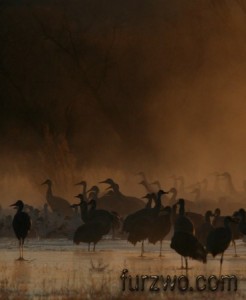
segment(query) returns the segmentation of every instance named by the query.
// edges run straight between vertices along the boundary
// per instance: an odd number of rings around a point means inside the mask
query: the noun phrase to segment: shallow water
[[[225,252],[222,275],[236,275],[238,279],[238,287],[236,292],[232,283],[232,291],[228,292],[226,287],[224,291],[193,291],[180,292],[177,287],[174,291],[161,291],[153,292],[149,290],[152,280],[146,280],[145,291],[129,291],[129,279],[126,280],[126,290],[122,292],[123,281],[119,278],[123,269],[128,269],[128,276],[132,274],[134,286],[136,282],[136,275],[158,275],[169,276],[186,274],[184,270],[180,270],[180,257],[169,247],[170,241],[163,242],[163,257],[159,258],[159,245],[145,245],[145,256],[140,258],[140,243],[135,247],[123,240],[104,240],[98,243],[96,252],[88,252],[86,244],[73,245],[71,241],[63,239],[41,240],[30,239],[26,241],[24,252],[25,261],[17,261],[18,256],[17,241],[13,239],[0,239],[0,299],[120,299],[158,299],[162,298],[175,299],[179,298],[186,299],[214,299],[220,297],[227,299],[246,299],[246,244],[240,241],[237,242],[237,246],[239,257],[233,257],[234,251],[232,247]],[[189,259],[188,277],[190,281],[190,285],[194,287],[195,277],[199,275],[209,276],[214,275],[218,276],[219,270],[219,256],[215,258],[209,256],[206,264]],[[161,288],[160,282],[156,285]]]

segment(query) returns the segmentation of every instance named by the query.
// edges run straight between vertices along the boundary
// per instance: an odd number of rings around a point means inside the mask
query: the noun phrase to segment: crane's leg
[[[161,258],[162,254],[162,239],[160,242],[160,251],[159,255]]]
[[[236,249],[236,244],[235,240],[232,240],[232,241],[234,248],[234,257],[238,257]]]
[[[23,247],[24,241],[25,240],[21,239],[21,259],[23,260],[24,259],[23,256]]]
[[[144,241],[142,241],[141,246],[141,255],[140,255],[142,258],[144,251]]]
[[[224,251],[221,256],[220,262],[220,266],[219,277],[221,276],[222,267],[223,259]]]
[[[90,243],[88,243],[88,253],[90,250]]]
[[[93,251],[95,252],[95,245],[97,244],[94,243]]]
[[[188,278],[188,260],[186,256],[185,258],[185,263],[186,275]]]
[[[21,239],[19,239],[19,255],[20,255],[18,260],[21,260]]]
[[[184,265],[183,264],[183,256],[181,256],[181,269],[185,269]]]

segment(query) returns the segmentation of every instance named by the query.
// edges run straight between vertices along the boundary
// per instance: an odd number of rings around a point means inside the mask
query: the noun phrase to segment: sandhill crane
[[[209,234],[214,228],[211,222],[211,218],[213,215],[212,211],[210,210],[208,210],[205,215],[205,218],[203,224],[201,224],[201,226],[197,228],[196,232],[195,230],[195,235],[199,241],[203,246],[206,246],[207,237]]]
[[[194,232],[194,226],[191,220],[187,217],[186,218],[185,211],[185,200],[181,198],[177,203],[179,206],[179,214],[177,218],[176,219],[174,226],[174,230],[176,231],[180,231],[187,232],[191,234],[195,233]]]
[[[190,233],[178,230],[175,230],[174,234],[172,238],[170,247],[183,257],[185,258],[186,269],[186,273],[188,269],[188,263],[187,259],[188,257],[204,262],[202,263],[206,263],[206,258],[207,254],[204,248],[197,238]]]
[[[116,228],[119,228],[120,224],[119,217],[116,213],[101,209],[96,209],[97,204],[94,198],[87,204],[91,206],[91,208],[88,212],[88,219],[91,221],[95,222],[100,222],[101,224],[101,231],[103,234],[104,235],[108,234],[111,229],[113,230],[113,235]]]
[[[129,233],[128,236],[127,240],[133,244],[135,246],[137,242],[141,242],[141,256],[143,256],[144,248],[144,240],[148,238],[150,230],[151,227],[155,219],[158,215],[161,208],[161,197],[163,194],[167,194],[169,192],[164,192],[163,190],[159,190],[156,198],[154,198],[156,203],[154,208],[148,208],[138,211],[133,214],[129,215],[125,220],[123,226],[123,230]],[[151,196],[154,197],[153,193]]]
[[[210,253],[215,257],[216,255],[221,254],[220,265],[220,270],[219,275],[221,275],[221,271],[223,262],[223,256],[225,251],[229,246],[232,239],[232,234],[231,229],[229,225],[232,222],[236,222],[230,216],[226,216],[224,220],[224,227],[216,228],[210,232],[207,238],[206,246],[206,250]]]
[[[72,217],[73,213],[73,211],[68,201],[60,197],[56,196],[53,195],[52,190],[52,181],[49,179],[46,180],[46,181],[41,184],[43,185],[47,185],[48,187],[46,194],[46,198],[47,202],[51,208],[53,212],[56,212],[64,216]]]
[[[81,185],[83,188],[82,192],[83,198],[85,201],[88,201],[87,196],[87,182],[83,180],[84,181],[81,181],[75,184],[76,186]]]
[[[113,192],[107,195],[107,194],[97,202],[99,207],[99,203],[101,208],[104,208],[109,210],[109,208],[114,211],[117,211],[120,215],[125,216],[132,212],[140,209],[144,207],[144,202],[141,200],[135,197],[129,196],[122,194],[119,188],[119,185],[116,183],[110,178],[100,182],[101,183],[105,183],[109,185]]]
[[[19,260],[24,260],[23,255],[23,249],[24,241],[31,227],[31,222],[30,218],[28,214],[22,211],[24,206],[23,201],[19,200],[17,202],[11,205],[17,209],[17,211],[13,219],[12,225],[16,236],[19,241],[19,249],[20,255]]]
[[[159,256],[162,256],[162,243],[164,239],[170,231],[171,229],[171,212],[172,210],[170,206],[166,206],[165,208],[161,210],[156,218],[152,221],[150,229],[148,235],[148,241],[153,244],[154,244],[159,241],[160,241],[160,249]]]
[[[136,175],[140,175],[142,178],[142,180],[138,183],[144,186],[147,192],[147,193],[151,193],[155,192],[150,183],[149,183],[145,174],[143,171],[140,172]]]
[[[92,243],[94,244],[93,251],[95,251],[95,247],[98,242],[99,241],[100,241],[103,235],[103,234],[101,231],[101,223],[99,222],[89,222],[87,223],[82,225],[78,227],[74,234],[73,241],[74,243],[78,245],[80,242],[87,243],[88,243],[88,251],[90,251],[90,244]]]
[[[127,216],[124,221],[123,226],[123,231],[127,233],[129,233],[130,230],[134,223],[136,218],[139,216],[143,215],[147,213],[148,215],[149,211],[146,209],[151,209],[152,201],[154,195],[149,193],[145,196],[141,198],[147,198],[148,200],[147,204],[146,204],[145,208],[144,208],[133,213]]]
[[[185,232],[191,235],[195,234],[194,233],[194,226],[191,220],[185,216],[185,203],[184,199],[181,198],[176,204],[179,205],[179,212],[178,216],[174,216],[174,215],[176,212],[176,208],[175,206],[173,207],[174,211],[172,217],[174,220],[175,218],[174,229],[174,234],[178,232]],[[181,255],[181,269],[183,269],[183,259]],[[188,240],[188,237],[187,238]]]

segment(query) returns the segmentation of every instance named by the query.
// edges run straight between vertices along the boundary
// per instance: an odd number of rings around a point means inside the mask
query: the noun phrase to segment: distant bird
[[[120,190],[119,185],[110,178],[106,179],[106,180],[99,182],[108,184],[112,191],[100,198],[99,197],[100,201],[96,202],[98,203],[98,207],[106,209],[115,211],[119,214],[124,217],[130,213],[131,213],[144,207],[144,202],[136,197],[124,195]]]
[[[214,257],[219,254],[221,254],[220,265],[220,270],[219,275],[221,275],[222,266],[223,260],[223,256],[225,251],[229,246],[232,239],[232,234],[230,226],[229,226],[231,222],[236,222],[230,216],[226,216],[224,220],[224,227],[216,228],[212,231],[209,234],[207,238],[206,247],[207,252],[211,253]]]
[[[24,207],[23,201],[19,200],[17,202],[11,205],[17,209],[17,211],[13,219],[12,225],[16,236],[19,241],[19,249],[20,255],[19,260],[24,260],[23,255],[23,249],[24,241],[28,233],[28,232],[31,228],[31,222],[30,218],[28,214],[22,211]]]
[[[49,179],[46,180],[46,181],[41,184],[43,185],[47,185],[48,187],[46,194],[46,198],[47,202],[51,208],[53,212],[56,212],[66,217],[66,216],[71,217],[73,216],[73,211],[68,201],[60,197],[54,196],[52,192],[52,181]]]
[[[210,210],[208,210],[205,215],[204,221],[203,224],[202,223],[200,227],[198,227],[195,233],[195,235],[199,241],[203,246],[206,246],[207,237],[209,234],[214,228],[211,222],[211,218],[213,215],[212,211]]]
[[[156,191],[152,188],[152,187],[150,183],[149,183],[145,174],[143,171],[140,172],[136,174],[139,175],[142,177],[141,183],[140,181],[139,184],[143,185],[145,188],[147,192],[148,193],[152,193]]]
[[[160,241],[160,249],[159,256],[162,256],[162,243],[164,239],[170,231],[172,226],[171,219],[171,214],[172,210],[170,206],[166,206],[164,209],[160,210],[160,211],[157,217],[153,219],[148,235],[148,241],[153,244],[154,244],[159,241]]]

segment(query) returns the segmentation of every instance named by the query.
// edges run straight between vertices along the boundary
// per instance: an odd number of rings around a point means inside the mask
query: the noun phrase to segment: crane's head
[[[98,182],[100,183],[104,183],[108,184],[112,186],[115,185],[115,182],[110,178],[107,179],[103,181]]]
[[[45,185],[46,184],[50,186],[52,185],[52,181],[49,179],[48,179],[41,184],[41,185]]]
[[[99,193],[99,188],[96,186],[92,186],[87,192],[87,193],[90,192]]]
[[[144,185],[145,183],[145,181],[143,180],[141,181],[137,184],[141,184]]]
[[[159,196],[160,196],[164,194],[168,194],[170,192],[163,191],[165,190],[160,189],[157,194]]]
[[[24,204],[22,200],[18,200],[13,204],[9,206],[13,206],[15,208],[23,208]]]
[[[216,208],[214,212],[214,216],[220,216],[221,212],[220,208]]]
[[[81,181],[75,184],[76,186],[79,185],[86,186],[87,185],[86,181]]]
[[[82,194],[79,194],[75,196],[74,197],[81,199],[79,200],[84,200],[84,198]]]
[[[230,173],[226,172],[219,174],[221,177],[227,178],[231,178],[231,177]]]

